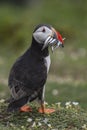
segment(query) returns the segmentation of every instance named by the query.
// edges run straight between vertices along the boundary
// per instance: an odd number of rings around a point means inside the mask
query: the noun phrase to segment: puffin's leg
[[[31,112],[32,111],[31,107],[27,105],[24,105],[20,107],[20,112]],[[28,103],[28,98],[27,101]]]
[[[38,113],[42,113],[45,114],[43,113],[48,114],[55,112],[55,109],[49,108],[45,108],[44,98],[45,90],[45,85],[43,89],[42,90],[42,91],[39,92],[38,98],[41,105],[41,106],[38,111],[40,112]]]
[[[55,109],[51,108],[45,108],[45,104],[43,103],[41,103],[41,106],[38,111],[40,112],[38,113],[49,114],[55,112]]]

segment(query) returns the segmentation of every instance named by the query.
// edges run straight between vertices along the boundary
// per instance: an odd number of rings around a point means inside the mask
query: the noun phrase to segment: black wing
[[[13,66],[10,73],[9,78],[9,86],[11,90],[12,96],[17,100],[23,97],[28,96],[30,101],[37,97],[39,92],[42,90],[47,78],[47,69],[45,65],[44,58],[41,58],[35,55],[32,55],[30,51],[28,50],[24,55],[19,58]]]

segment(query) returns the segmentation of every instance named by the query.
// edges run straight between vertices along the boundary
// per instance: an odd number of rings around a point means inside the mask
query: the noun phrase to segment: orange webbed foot
[[[20,112],[31,112],[32,110],[29,106],[25,105],[26,106],[22,106],[20,109]]]
[[[50,114],[56,111],[54,110],[56,109],[50,108],[44,108],[44,110],[41,108],[40,107],[38,111],[40,112],[38,113],[49,114]]]

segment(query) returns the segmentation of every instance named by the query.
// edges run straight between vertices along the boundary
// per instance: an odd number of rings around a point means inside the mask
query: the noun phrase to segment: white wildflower
[[[82,127],[82,129],[87,130],[87,125],[85,123]]]
[[[32,118],[28,118],[27,121],[28,122],[32,122]]]
[[[10,126],[13,127],[15,125],[12,123],[10,123]]]
[[[22,129],[24,129],[24,126],[21,126]]]
[[[5,101],[6,100],[2,99],[1,98],[0,103],[4,103]]]
[[[70,100],[69,102],[66,102],[65,105],[67,106],[71,104]]]
[[[70,100],[69,102],[66,102],[65,104],[67,109],[72,107]]]
[[[73,102],[71,103],[75,106],[79,105],[79,103],[77,102]]]
[[[33,122],[32,127],[36,127],[36,122]]]
[[[59,109],[61,106],[61,102],[59,102],[55,104],[59,106],[58,107]]]
[[[41,126],[42,125],[39,121],[38,124],[38,126]]]
[[[46,125],[48,121],[48,120],[46,117],[43,121]]]
[[[47,124],[49,128],[52,128],[51,124]]]

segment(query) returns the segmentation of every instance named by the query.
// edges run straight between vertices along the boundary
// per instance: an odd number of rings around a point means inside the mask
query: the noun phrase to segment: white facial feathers
[[[49,36],[53,34],[52,30],[45,26],[41,26],[43,27],[38,28],[33,34],[34,39],[39,43],[44,43],[44,42],[47,38]]]

